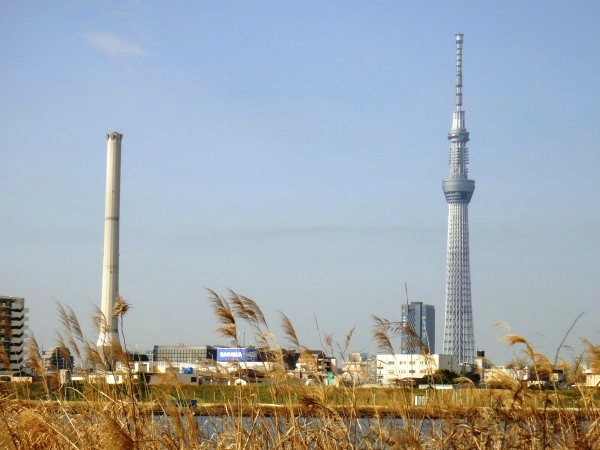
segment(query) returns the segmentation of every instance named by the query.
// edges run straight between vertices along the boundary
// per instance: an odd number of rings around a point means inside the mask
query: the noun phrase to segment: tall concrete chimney
[[[105,205],[105,217],[104,240],[101,309],[103,317],[100,324],[98,347],[106,358],[106,349],[119,346],[118,323],[117,317],[113,317],[113,307],[119,291],[119,225],[120,201],[121,142],[123,135],[117,132],[108,132],[107,137],[107,159]]]

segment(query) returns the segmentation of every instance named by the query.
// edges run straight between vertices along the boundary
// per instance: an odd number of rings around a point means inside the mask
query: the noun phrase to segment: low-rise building
[[[510,365],[506,366],[497,366],[489,367],[482,371],[482,376],[481,380],[485,385],[493,387],[496,386],[503,386],[509,383],[516,382],[520,383],[528,380],[528,371],[527,367],[521,367]]]
[[[404,380],[414,380],[434,375],[436,371],[441,370],[457,371],[458,367],[456,360],[452,355],[436,354],[379,354],[376,356],[377,364],[377,380],[378,384],[388,385],[398,383]]]
[[[74,363],[74,359],[70,352],[67,348],[61,347],[52,347],[43,353],[42,359],[44,366],[47,371],[73,370]]]
[[[342,380],[353,385],[376,384],[377,382],[377,361],[375,357],[364,354],[356,353],[351,353],[348,360],[342,368]]]
[[[162,361],[174,364],[182,363],[191,364],[198,363],[204,360],[216,360],[216,348],[209,345],[181,345],[154,345],[153,352],[153,361],[158,362]]]
[[[593,370],[589,369],[584,372],[584,373],[586,377],[585,386],[588,387],[600,387],[600,373],[594,372]]]
[[[296,367],[295,368],[297,373],[300,378],[315,377],[325,377],[329,373],[337,374],[337,362],[335,358],[328,356],[321,350],[307,350],[300,353],[296,363]]]

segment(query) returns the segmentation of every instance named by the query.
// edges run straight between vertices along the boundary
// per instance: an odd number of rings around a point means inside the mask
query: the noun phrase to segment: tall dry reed
[[[599,449],[600,422],[598,391],[577,388],[566,393],[551,385],[547,391],[533,390],[525,384],[507,378],[503,389],[478,390],[468,381],[459,378],[467,387],[450,391],[430,391],[426,405],[413,407],[414,396],[426,393],[403,388],[365,388],[350,384],[304,386],[284,369],[291,354],[283,351],[279,340],[271,330],[258,303],[231,290],[224,296],[209,290],[209,299],[215,314],[218,334],[231,345],[240,346],[240,330],[250,329],[249,340],[274,362],[263,369],[264,386],[248,385],[183,387],[167,377],[161,386],[148,387],[129,369],[125,334],[120,335],[123,346],[108,355],[83,336],[79,322],[70,309],[57,306],[64,333],[57,339],[60,350],[73,355],[78,371],[89,376],[82,384],[62,383],[45,370],[38,342],[32,337],[29,346],[30,366],[41,378],[39,398],[33,398],[33,389],[0,387],[0,448],[15,449],[301,449],[377,449],[390,448],[419,449],[526,448],[535,449],[558,448]],[[523,337],[513,334],[506,337],[508,344],[520,349],[522,364],[532,367],[533,376],[542,381],[555,364],[541,354]],[[398,331],[390,321],[375,317],[372,336],[380,350],[394,354],[393,334]],[[322,350],[345,361],[349,356],[354,328],[339,343],[330,335],[322,335],[315,318]],[[301,360],[311,361],[289,317],[281,313],[282,339],[291,345]],[[581,361],[586,360],[597,370],[600,363],[600,347],[587,341],[585,353],[572,366],[560,360],[561,367],[580,377]],[[113,357],[121,364],[124,383],[112,386],[94,375],[109,372]],[[123,331],[124,320],[132,307],[121,298],[114,311]],[[224,383],[247,374],[240,365],[231,373],[215,374]],[[306,364],[309,375],[318,380],[319,366]],[[198,408],[190,408],[186,401],[193,397],[201,399]],[[99,327],[107,319],[96,314],[94,321]]]

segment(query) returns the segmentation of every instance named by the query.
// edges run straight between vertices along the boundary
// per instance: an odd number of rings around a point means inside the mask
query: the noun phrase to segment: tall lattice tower
[[[456,87],[455,108],[453,112],[452,127],[448,135],[450,143],[450,176],[441,184],[449,207],[448,222],[445,322],[443,344],[443,353],[455,356],[459,363],[473,363],[475,355],[475,351],[471,291],[469,249],[468,208],[475,186],[474,180],[468,179],[468,152],[467,145],[469,134],[465,126],[465,113],[462,108],[462,56],[463,34],[456,34]]]

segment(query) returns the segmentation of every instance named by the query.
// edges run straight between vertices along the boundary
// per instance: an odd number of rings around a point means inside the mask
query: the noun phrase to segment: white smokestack
[[[119,289],[119,230],[120,196],[121,146],[122,134],[117,132],[109,132],[107,136],[107,158],[106,181],[104,242],[101,311],[103,318],[100,325],[100,332],[97,346],[107,348],[119,345],[118,324],[117,318],[113,316],[113,308]]]

